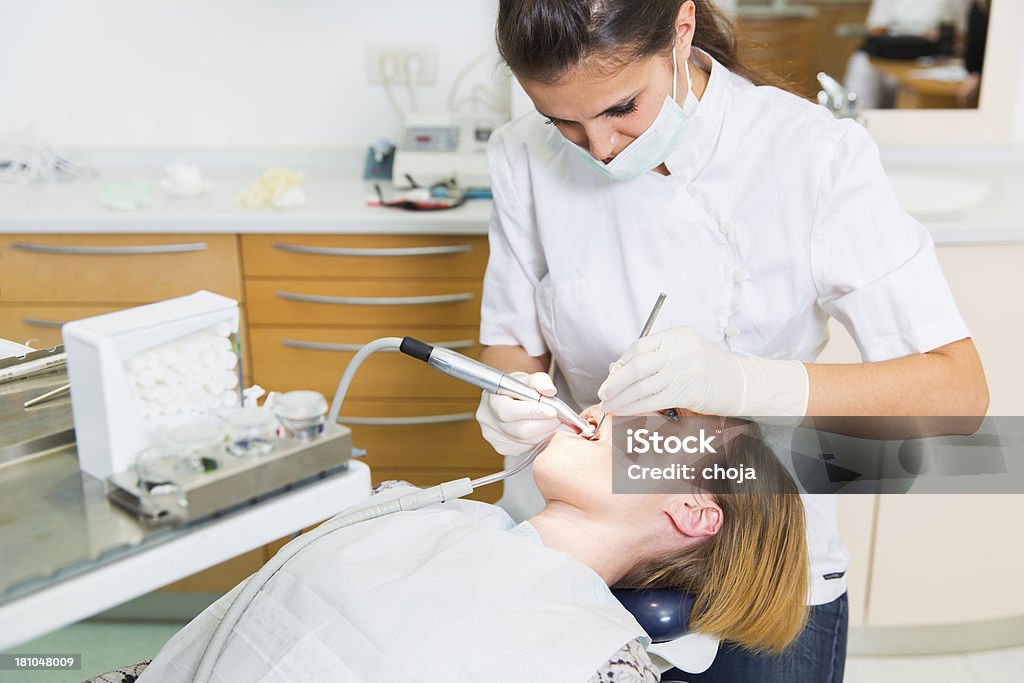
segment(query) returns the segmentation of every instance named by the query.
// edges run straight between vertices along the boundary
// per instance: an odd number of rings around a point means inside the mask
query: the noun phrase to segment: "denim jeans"
[[[684,681],[692,683],[841,683],[843,679],[848,627],[848,600],[846,594],[832,602],[810,607],[808,622],[796,641],[780,654],[775,656],[756,654],[727,642],[722,644],[712,666],[703,674],[680,674],[675,669],[663,676],[662,681]]]

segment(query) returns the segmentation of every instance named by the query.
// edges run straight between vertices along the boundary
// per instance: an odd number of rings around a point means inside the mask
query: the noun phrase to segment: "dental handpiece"
[[[524,382],[485,364],[451,350],[430,345],[410,337],[404,337],[399,349],[405,354],[424,362],[445,374],[494,394],[505,396],[518,400],[536,402],[552,407],[562,422],[576,429],[582,435],[589,438],[596,434],[596,426],[584,419],[560,399],[543,395],[536,389]]]

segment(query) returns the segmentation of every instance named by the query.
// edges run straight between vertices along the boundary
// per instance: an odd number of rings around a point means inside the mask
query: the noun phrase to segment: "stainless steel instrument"
[[[588,438],[593,437],[597,432],[595,425],[587,421],[561,400],[555,397],[545,396],[529,385],[499,370],[451,350],[433,346],[410,337],[405,337],[402,341],[400,348],[402,352],[427,364],[448,375],[492,393],[519,400],[536,402],[552,407],[562,422],[573,427],[582,435]]]
[[[200,455],[207,470],[200,472],[186,472],[169,461],[165,472],[141,473],[136,467],[108,477],[110,499],[148,523],[189,522],[241,505],[250,503],[268,495],[347,467],[352,455],[351,430],[343,425],[325,425],[323,432],[312,440],[289,437],[277,440],[275,449],[268,454],[244,458],[231,455],[223,447]]]
[[[664,302],[667,298],[667,294],[660,293],[652,310],[648,317],[644,326],[638,338],[641,339],[647,336],[650,332],[659,315]],[[607,412],[602,416],[597,426],[598,431],[607,416]]]

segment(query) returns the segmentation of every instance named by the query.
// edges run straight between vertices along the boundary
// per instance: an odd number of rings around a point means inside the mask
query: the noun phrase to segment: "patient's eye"
[[[679,414],[677,410],[671,408],[665,410],[659,411],[659,414],[665,418],[674,422],[678,422],[679,418]]]

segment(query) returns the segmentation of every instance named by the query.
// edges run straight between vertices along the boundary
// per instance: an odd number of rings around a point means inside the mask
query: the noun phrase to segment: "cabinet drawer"
[[[475,416],[479,399],[470,401],[434,402],[393,401],[375,403],[371,401],[344,401],[339,422],[352,430],[354,447],[367,450],[366,461],[375,477],[377,468],[492,468],[495,472],[501,469],[503,460],[483,438]]]
[[[0,337],[21,343],[27,343],[36,348],[51,347],[62,343],[61,326],[67,322],[119,310],[119,307],[98,307],[88,306],[66,307],[18,306],[0,305]]]
[[[241,239],[245,277],[327,277],[350,278],[374,277],[411,278],[482,278],[488,255],[487,236],[375,235],[244,235]]]
[[[447,280],[407,280],[387,279],[376,281],[331,281],[275,279],[246,281],[246,292],[250,323],[280,325],[326,324],[341,325],[391,325],[395,326],[422,325],[478,326],[483,279],[469,281]]]
[[[241,280],[236,235],[47,235],[5,235],[0,244],[0,302],[105,303],[146,303],[184,295],[204,288],[235,299],[241,298]]]
[[[357,350],[363,345],[380,337],[409,335],[430,343],[437,343],[472,357],[479,356],[478,327],[467,327],[442,329],[418,328],[414,330],[394,328],[317,328],[313,327],[279,328],[253,328],[249,334],[251,355],[255,366],[255,381],[268,390],[281,391],[312,388],[331,398],[344,371]],[[356,374],[348,392],[349,397],[395,398],[420,397],[479,399],[480,390],[442,374],[423,363],[398,352],[378,352],[365,360]]]

